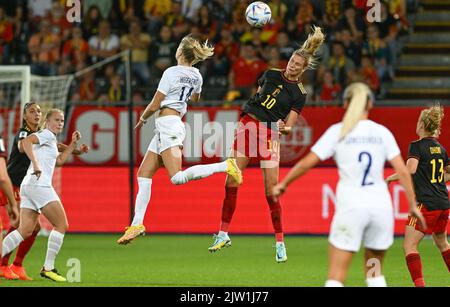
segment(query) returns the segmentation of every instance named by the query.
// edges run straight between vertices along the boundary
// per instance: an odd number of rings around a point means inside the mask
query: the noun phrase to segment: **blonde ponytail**
[[[424,110],[421,113],[420,117],[420,121],[423,123],[425,131],[431,135],[432,136],[437,137],[440,135],[441,131],[441,124],[442,120],[444,117],[444,110],[442,106],[439,105],[441,104],[437,104],[432,107]]]
[[[325,39],[325,36],[322,31],[321,27],[312,26],[313,33],[308,35],[308,37],[300,49],[298,49],[293,53],[300,55],[305,59],[307,64],[306,69],[308,70],[315,69],[317,65],[317,59],[315,56],[318,50],[319,50]]]
[[[182,54],[185,60],[192,65],[194,65],[200,62],[205,60],[210,57],[214,55],[214,47],[210,46],[206,40],[202,45],[197,39],[195,39],[192,35],[188,35],[183,38],[180,45]]]
[[[363,114],[366,112],[368,100],[372,95],[370,90],[366,84],[358,82],[359,83],[354,83],[347,87],[344,93],[344,101],[350,101],[343,119],[343,124],[342,126],[339,140],[343,139],[350,133],[360,120]]]

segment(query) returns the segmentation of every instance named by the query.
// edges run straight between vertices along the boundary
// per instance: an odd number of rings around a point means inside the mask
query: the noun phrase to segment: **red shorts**
[[[422,203],[418,207],[420,211],[423,215],[427,225],[427,229],[425,230],[417,223],[417,219],[410,216],[408,218],[406,225],[414,227],[417,230],[425,234],[438,233],[444,233],[447,229],[450,209],[442,210],[437,210],[429,211]]]
[[[0,188],[0,206],[5,206],[8,204],[8,200],[4,192]],[[20,188],[15,186],[13,186],[14,197],[15,197],[17,203],[21,202],[20,201]]]
[[[240,120],[235,134],[233,146],[234,151],[239,155],[245,156],[252,159],[256,159],[259,161],[273,161],[277,163],[279,162],[280,140],[278,131],[272,130],[265,124],[253,118],[246,114]]]

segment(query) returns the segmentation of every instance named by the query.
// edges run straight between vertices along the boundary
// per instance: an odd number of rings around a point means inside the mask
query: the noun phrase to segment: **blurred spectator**
[[[203,40],[209,39],[211,41],[215,38],[217,30],[217,24],[218,23],[213,20],[207,5],[202,5],[199,9],[197,14],[195,17],[195,23],[199,30],[200,30],[201,36]]]
[[[191,21],[196,19],[197,18],[197,14],[200,13],[200,8],[205,5],[203,5],[203,1],[201,0],[178,0],[181,1],[181,8],[182,14],[186,19],[191,20]]]
[[[87,42],[82,35],[82,31],[80,27],[73,27],[71,34],[71,38],[64,43],[62,53],[64,61],[65,59],[75,67],[81,64],[86,64],[89,50],[89,46]]]
[[[180,41],[184,33],[186,32],[187,28],[186,26],[187,24],[184,17],[181,13],[181,3],[177,1],[173,1],[175,2],[172,2],[171,11],[167,14],[165,15],[164,20],[164,25],[167,26],[172,29],[173,33],[172,34],[173,36],[176,41]]]
[[[325,71],[323,76],[323,80],[322,84],[318,90],[318,94],[317,95],[316,100],[322,102],[329,102],[336,101],[339,99],[341,92],[342,88],[339,84],[335,82],[333,75],[330,71]]]
[[[40,20],[49,14],[52,8],[52,0],[27,0],[28,13],[31,20],[31,22],[36,24],[40,22]]]
[[[71,28],[72,28],[72,24],[68,22],[65,12],[64,7],[59,2],[55,1],[52,5],[52,9],[46,18],[50,23],[52,27],[52,31],[59,36],[62,40],[66,40],[69,37]]]
[[[90,102],[95,101],[96,96],[95,77],[95,71],[93,70],[84,74],[81,78],[81,80],[75,91],[75,93],[71,98],[71,100],[76,101],[88,101]]]
[[[113,75],[110,79],[109,85],[106,89],[101,95],[98,100],[100,102],[121,102],[125,101],[126,97],[125,96],[125,90],[122,88],[121,83],[121,79],[119,75]]]
[[[363,17],[359,13],[353,6],[350,6],[345,9],[344,14],[340,19],[335,29],[339,32],[345,29],[349,29],[351,33],[353,39],[357,44],[361,42],[364,36],[365,30],[365,23]],[[340,39],[339,36],[335,38]]]
[[[141,92],[137,91],[133,93],[132,100],[135,104],[141,104],[145,102],[145,100],[144,96]]]
[[[103,18],[101,12],[98,6],[94,5],[90,6],[89,8],[85,18],[84,19],[82,24],[84,37],[88,39],[96,35],[98,35],[100,22],[104,19]]]
[[[151,46],[151,58],[153,61],[153,65],[157,72],[158,76],[161,76],[162,72],[169,67],[175,64],[175,54],[177,47],[177,43],[173,40],[171,28],[167,26],[162,26],[159,37]]]
[[[99,25],[99,34],[90,38],[89,41],[89,54],[91,58],[92,63],[95,63],[104,59],[112,56],[118,53],[120,45],[119,38],[115,35],[111,33],[110,23],[104,19]]]
[[[379,31],[377,25],[372,24],[368,26],[367,35],[367,40],[364,42],[362,52],[363,55],[367,55],[373,58],[378,61],[384,60],[387,64],[388,60],[389,52],[385,41],[379,37]]]
[[[310,0],[299,0],[299,4],[297,9],[296,20],[297,27],[299,32],[302,33],[306,32],[306,29],[312,25],[315,21],[314,10]]]
[[[391,0],[387,3],[389,3],[389,11],[390,13],[395,19],[400,21],[401,25],[401,30],[407,32],[410,25],[410,24],[407,18],[407,7],[406,0]]]
[[[359,71],[359,73],[362,77],[364,81],[371,89],[374,93],[378,93],[380,85],[380,82],[378,77],[377,72],[373,65],[372,60],[369,56],[363,56],[361,62],[361,67]]]
[[[345,51],[346,56],[352,60],[356,66],[360,66],[361,60],[361,46],[356,45],[356,43],[352,40],[351,33],[349,29],[343,29],[341,32],[340,37],[341,41],[343,44]]]
[[[338,22],[340,17],[341,17],[341,5],[339,0],[326,0],[322,1],[323,18],[324,32],[327,33],[327,36],[331,36],[333,31],[335,31]]]
[[[268,36],[264,37],[264,34],[262,29],[261,28],[257,28],[253,27],[250,31],[245,32],[240,39],[242,44],[244,44],[251,43],[255,49],[257,54],[257,56],[262,58],[264,53],[264,48],[267,46],[268,42]]]
[[[150,77],[150,73],[149,68],[147,63],[149,58],[148,55],[148,49],[150,45],[151,39],[149,35],[141,32],[141,27],[140,22],[137,18],[130,23],[129,33],[121,37],[121,50],[132,50],[132,60],[131,66],[132,72],[136,74],[141,82],[145,85],[149,84]],[[121,76],[125,71],[123,63],[118,71]]]
[[[210,1],[207,1],[206,4],[208,5],[212,18],[220,23],[230,23],[232,19],[233,6],[233,2],[232,1],[224,0],[214,0]]]
[[[340,42],[334,41],[332,45],[332,53],[329,59],[325,65],[326,69],[331,71],[335,80],[342,86],[340,87],[345,87],[349,70],[354,70],[355,66],[354,62],[349,58],[345,54],[344,45]]]
[[[281,24],[284,24],[286,16],[287,16],[288,8],[286,4],[280,0],[271,0],[268,4],[271,9],[272,15],[272,19]]]
[[[163,23],[164,16],[171,11],[172,0],[145,0],[144,7],[144,15],[147,22],[147,30],[149,34],[153,36],[157,36],[159,30]]]
[[[227,62],[234,63],[239,56],[240,47],[238,43],[234,40],[230,31],[230,26],[226,26],[221,29],[220,35],[220,41],[215,45],[214,54],[216,56],[219,58],[223,56],[229,61]]]
[[[56,75],[57,69],[57,64],[60,58],[59,50],[61,41],[59,36],[51,31],[51,25],[46,19],[40,22],[40,32],[32,36],[28,45],[32,60],[31,69],[32,74],[47,76]]]
[[[0,64],[3,63],[3,59],[9,59],[10,49],[10,43],[12,42],[14,35],[13,29],[13,25],[12,23],[6,14],[6,13],[3,7],[0,7]]]
[[[107,17],[110,13],[112,8],[115,1],[107,0],[83,0],[83,2],[84,16],[88,16],[90,11],[91,7],[95,6],[99,11],[99,15]]]
[[[288,61],[281,59],[281,56],[279,51],[277,47],[275,46],[267,46],[264,53],[266,55],[265,59],[267,62],[269,68],[281,69],[285,69]]]
[[[280,51],[281,59],[288,60],[289,60],[295,50],[295,46],[290,42],[289,37],[286,32],[279,32],[277,37],[277,41],[276,45]]]
[[[259,77],[267,68],[267,64],[261,59],[257,57],[255,48],[251,43],[247,43],[241,47],[241,57],[238,58],[232,67],[229,76],[229,91],[239,91],[241,99],[246,99],[250,97],[255,90],[255,86],[256,82]]]

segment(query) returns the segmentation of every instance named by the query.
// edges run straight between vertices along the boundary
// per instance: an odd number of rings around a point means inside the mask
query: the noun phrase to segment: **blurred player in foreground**
[[[405,165],[394,137],[388,129],[368,119],[369,110],[373,107],[373,95],[364,83],[356,83],[349,86],[344,93],[344,107],[347,109],[342,122],[331,126],[317,142],[306,157],[299,161],[289,173],[274,189],[274,196],[278,196],[284,193],[289,185],[321,161],[333,157],[339,169],[339,182],[337,187],[336,208],[331,227],[329,238],[329,266],[328,279],[325,286],[330,287],[338,287],[343,286],[349,266],[353,256],[360,248],[360,244],[364,241],[365,253],[367,285],[377,287],[386,286],[386,281],[382,273],[382,264],[386,252],[393,242],[394,228],[394,213],[388,188],[383,178],[384,166],[387,159],[397,172],[401,183],[405,189],[409,205],[409,213],[424,225],[423,216],[417,208],[414,195],[411,177]],[[370,277],[370,269],[374,264],[379,268]]]

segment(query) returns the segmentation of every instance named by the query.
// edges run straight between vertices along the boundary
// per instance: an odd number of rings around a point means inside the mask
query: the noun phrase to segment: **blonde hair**
[[[339,141],[346,137],[350,133],[360,120],[362,116],[367,110],[367,105],[369,100],[373,100],[373,96],[369,88],[366,84],[359,82],[352,84],[345,89],[344,94],[344,101],[350,101],[343,119],[343,124],[342,126]]]
[[[207,40],[202,44],[196,39],[191,35],[186,35],[182,40],[180,44],[182,54],[185,60],[192,65],[194,65],[199,62],[203,61],[210,57],[214,54],[214,47],[210,46]]]
[[[53,114],[58,113],[62,113],[60,114],[64,115],[64,112],[63,111],[59,109],[54,108],[47,111],[42,127],[46,127],[48,121],[52,116]]]
[[[441,131],[441,124],[442,120],[444,117],[444,110],[442,106],[439,105],[441,104],[437,104],[429,108],[422,111],[419,118],[422,123],[423,123],[425,131],[431,135],[436,137],[440,135]]]
[[[321,28],[316,26],[312,26],[313,33],[308,35],[308,37],[300,49],[298,49],[293,53],[299,55],[304,58],[307,64],[306,66],[306,70],[311,70],[316,68],[318,62],[315,56],[317,52],[323,43],[325,39],[325,35],[323,33]]]

